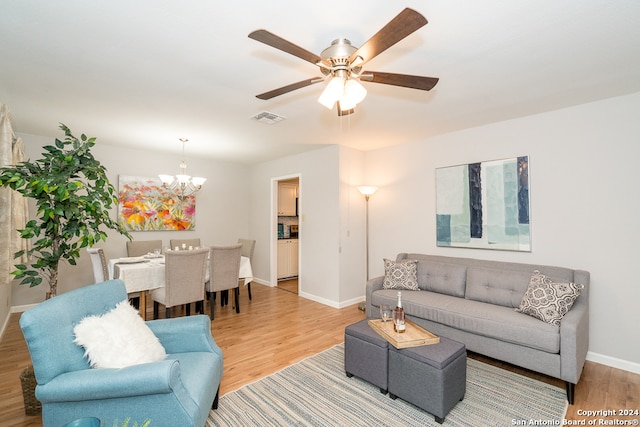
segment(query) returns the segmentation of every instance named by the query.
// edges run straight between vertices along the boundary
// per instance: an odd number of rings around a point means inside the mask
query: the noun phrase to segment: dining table
[[[110,259],[108,266],[109,279],[117,278],[123,281],[128,294],[139,293],[140,297],[139,308],[141,317],[146,320],[146,295],[148,291],[155,289],[164,287],[166,282],[165,269],[165,260],[163,255],[151,255],[139,257],[127,257]],[[248,257],[242,256],[239,271],[239,279],[243,280],[245,286],[253,280],[252,266]],[[209,281],[209,267],[207,267],[205,280]]]

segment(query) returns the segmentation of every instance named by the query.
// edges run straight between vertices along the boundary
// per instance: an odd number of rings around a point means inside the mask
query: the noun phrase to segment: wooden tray
[[[384,322],[380,319],[372,319],[368,321],[369,326],[381,336],[396,348],[400,349],[425,345],[436,344],[440,342],[439,337],[408,320],[405,321],[406,329],[404,333],[398,333],[394,331],[394,324],[392,320]]]

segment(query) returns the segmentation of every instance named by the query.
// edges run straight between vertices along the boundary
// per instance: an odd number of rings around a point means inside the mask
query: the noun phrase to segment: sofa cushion
[[[530,279],[528,288],[523,297],[519,306],[515,311],[529,315],[548,323],[559,326],[561,320],[570,309],[584,288],[584,285],[572,283],[555,283],[548,277],[536,269]]]
[[[384,263],[385,275],[383,283],[383,289],[415,290],[419,290],[417,278],[417,261],[413,260],[408,260],[397,262],[386,259],[384,259]]]
[[[418,286],[422,289],[460,297],[464,297],[465,293],[466,274],[467,268],[464,266],[432,261],[418,261],[417,270]]]
[[[472,300],[514,308],[518,307],[528,286],[532,271],[519,271],[505,270],[477,267],[469,267],[467,270],[467,278],[465,298]]]
[[[406,315],[425,319],[455,328],[463,331],[552,353],[558,353],[560,349],[560,338],[559,327],[538,320],[530,316],[521,313],[515,312],[513,308],[460,298],[428,291],[414,292],[405,291],[403,295],[403,305]],[[377,306],[390,303],[394,300],[394,291],[378,290],[372,295],[372,303]]]

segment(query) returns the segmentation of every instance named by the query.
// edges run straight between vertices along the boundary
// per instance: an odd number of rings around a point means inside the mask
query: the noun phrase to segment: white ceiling
[[[2,0],[0,7],[0,103],[8,104],[17,132],[60,137],[58,122],[66,123],[74,132],[98,137],[98,143],[180,152],[179,137],[188,137],[187,155],[252,163],[309,150],[324,144],[340,144],[366,151],[457,130],[640,91],[640,0],[431,0],[398,2],[386,0],[344,0],[334,3],[287,0],[229,2],[197,0],[168,1]],[[429,92],[364,82],[369,94],[353,115],[340,118],[316,102],[324,84],[313,85],[264,102],[254,95],[321,74],[314,65],[246,37],[254,29],[264,28],[318,55],[334,38],[345,37],[359,47],[405,7],[411,7],[426,16],[429,23],[368,63],[369,70],[440,77],[440,82]],[[249,118],[265,110],[287,118],[274,125],[265,125]]]

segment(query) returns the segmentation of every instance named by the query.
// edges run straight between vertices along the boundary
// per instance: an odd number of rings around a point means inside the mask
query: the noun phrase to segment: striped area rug
[[[400,399],[393,400],[387,395],[380,394],[379,388],[355,377],[347,378],[344,369],[344,345],[340,344],[221,397],[218,409],[210,412],[207,427],[223,426],[438,426],[432,415]],[[483,426],[542,425],[561,425],[567,407],[565,390],[468,358],[466,394],[464,400],[458,403],[446,417],[443,426],[477,427]],[[540,424],[530,424],[533,419]]]

